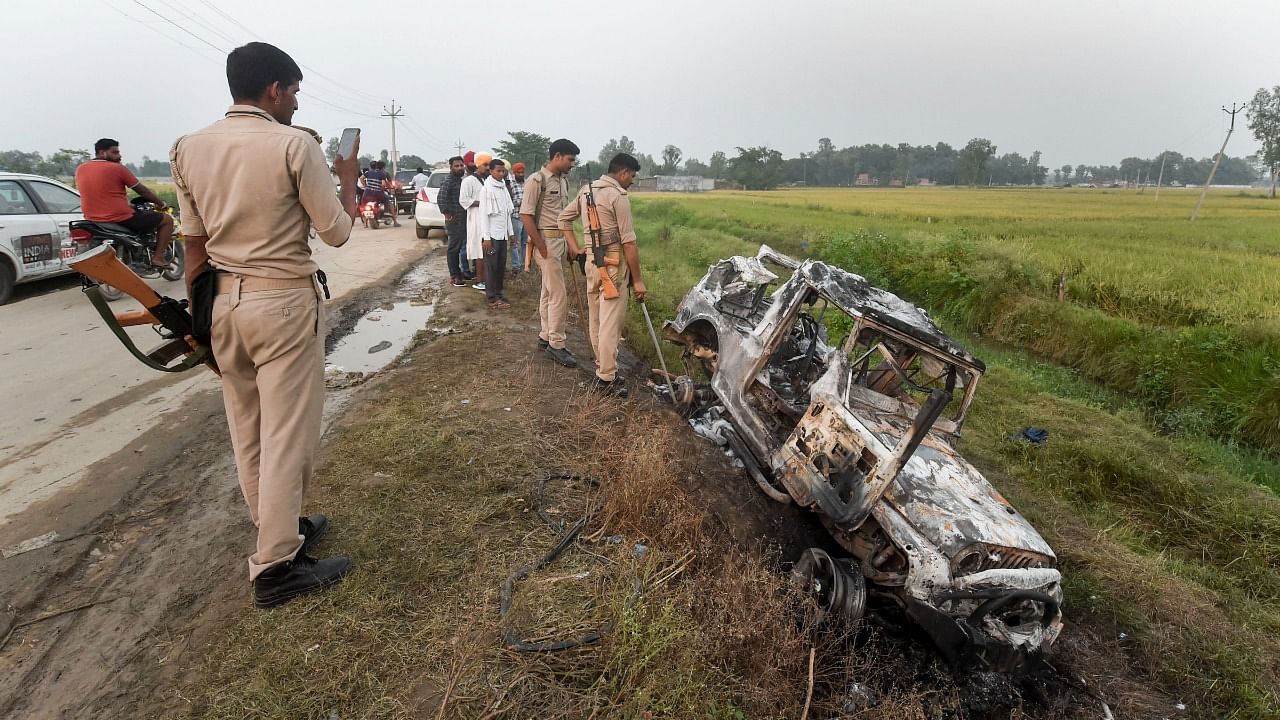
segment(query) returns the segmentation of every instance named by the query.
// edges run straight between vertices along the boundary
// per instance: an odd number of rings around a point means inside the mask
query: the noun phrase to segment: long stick
[[[814,667],[815,663],[816,647],[811,647],[809,659],[808,688],[805,702],[801,718],[801,720],[807,720],[814,687]]]
[[[678,405],[674,393],[673,381],[670,374],[667,369],[661,347],[659,344],[645,301],[641,299],[640,304],[649,334],[654,345],[660,365],[667,380],[668,391],[674,405]]]
[[[569,273],[572,279],[574,300],[584,331],[588,345],[591,349],[593,360],[595,357],[595,349],[591,343],[591,339],[588,312],[584,309],[583,300],[580,294],[579,286],[574,269],[576,261],[570,257],[569,268]]]

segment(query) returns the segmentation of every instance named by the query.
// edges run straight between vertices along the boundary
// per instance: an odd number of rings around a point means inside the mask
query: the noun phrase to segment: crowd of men
[[[325,278],[312,257],[309,234],[334,247],[345,245],[359,216],[357,192],[359,139],[347,157],[336,156],[331,167],[341,189],[334,195],[330,169],[314,131],[292,126],[303,74],[296,62],[276,46],[254,41],[232,51],[227,58],[227,80],[232,103],[220,120],[176,139],[169,157],[183,222],[188,292],[192,317],[205,322],[219,370],[239,483],[258,535],[255,551],[246,559],[256,607],[267,609],[340,581],[353,567],[348,557],[315,558],[312,553],[331,525],[325,514],[301,515],[319,444],[324,395]],[[438,195],[448,234],[448,265],[453,286],[482,289],[495,312],[512,308],[503,290],[506,272],[525,272],[534,261],[541,277],[538,346],[552,360],[569,368],[579,364],[565,345],[568,308],[565,271],[585,274],[596,391],[625,397],[625,387],[618,377],[616,357],[630,290],[642,302],[645,296],[627,190],[640,169],[636,157],[616,154],[604,174],[570,195],[569,176],[580,150],[562,138],[550,144],[545,165],[526,178],[521,162],[512,167],[481,152],[450,159],[450,176]],[[155,266],[173,261],[167,247],[173,226],[168,214],[131,208],[125,197],[129,188],[160,210],[165,204],[121,165],[118,142],[103,138],[95,148],[96,157],[77,170],[86,217],[120,223],[138,232],[158,231]],[[378,165],[363,174],[364,192],[387,192],[389,177]],[[580,243],[573,226],[581,218],[587,230]]]
[[[536,264],[541,278],[538,347],[554,361],[566,367],[577,367],[578,361],[565,345],[569,302],[565,273],[579,271],[585,276],[590,339],[596,367],[593,389],[625,398],[628,390],[617,374],[617,349],[626,315],[628,286],[641,303],[647,291],[641,275],[628,191],[640,168],[637,158],[623,152],[613,157],[605,173],[571,196],[568,178],[581,150],[566,138],[550,143],[546,165],[526,178],[524,163],[514,163],[509,174],[505,162],[485,153],[470,152],[449,159],[449,175],[439,189],[437,203],[446,221],[448,267],[452,286],[483,290],[491,308],[504,311],[513,307],[504,292],[506,272],[519,273]],[[573,230],[574,221],[581,219],[588,230],[580,243]],[[588,222],[588,197],[599,221],[598,229]],[[622,288],[618,293],[606,292],[606,288]]]

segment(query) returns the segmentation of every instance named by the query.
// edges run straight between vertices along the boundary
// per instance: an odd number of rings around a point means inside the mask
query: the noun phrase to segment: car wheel
[[[9,266],[7,262],[0,260],[0,306],[6,303],[11,299],[16,280],[16,275],[14,269]]]
[[[801,589],[813,595],[817,608],[816,620],[821,621],[830,618],[842,618],[848,621],[856,621],[864,616],[867,596],[866,582],[857,561],[852,558],[834,558],[824,550],[811,547],[803,552],[796,562],[791,573],[792,582]]]
[[[425,239],[429,237],[430,232],[430,228],[415,224],[415,234],[417,238],[421,239]]]

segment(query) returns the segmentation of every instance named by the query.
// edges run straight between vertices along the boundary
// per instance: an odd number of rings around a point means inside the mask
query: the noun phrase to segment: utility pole
[[[1162,160],[1155,193],[1155,201],[1158,202],[1159,194],[1162,182],[1163,174],[1167,157],[1167,151],[1161,153]]]
[[[456,149],[459,156],[463,154],[464,149],[466,146],[463,140],[459,138],[454,146]]]
[[[1223,112],[1229,114],[1231,118],[1229,128],[1221,148],[1216,158],[1208,178],[1206,181],[1196,205],[1190,218],[1191,222],[1195,220],[1222,159],[1229,139],[1234,129],[1234,122],[1236,114],[1245,109],[1245,105],[1238,105],[1233,102],[1232,110],[1227,110],[1224,105]]]
[[[393,99],[389,111],[385,105],[382,116],[391,118],[391,127],[392,147],[391,156],[393,169],[392,178],[394,178],[398,169],[398,151],[396,141],[396,134],[395,125],[396,119],[403,116],[402,107],[397,108]]]

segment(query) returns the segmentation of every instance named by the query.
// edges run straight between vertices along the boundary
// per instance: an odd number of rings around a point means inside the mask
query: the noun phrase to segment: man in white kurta
[[[490,307],[501,310],[509,309],[511,305],[504,295],[504,279],[508,246],[513,236],[512,215],[515,209],[510,191],[505,182],[507,169],[503,160],[493,159],[490,168],[490,177],[486,179],[482,193],[480,209],[485,225],[483,242],[486,294]]]
[[[486,291],[482,243],[485,231],[485,224],[480,209],[480,197],[483,191],[483,183],[487,179],[492,156],[479,152],[475,157],[476,171],[463,179],[459,195],[459,204],[467,210],[467,257],[469,262],[473,262],[475,266],[474,272],[478,281],[471,286],[478,290]]]

